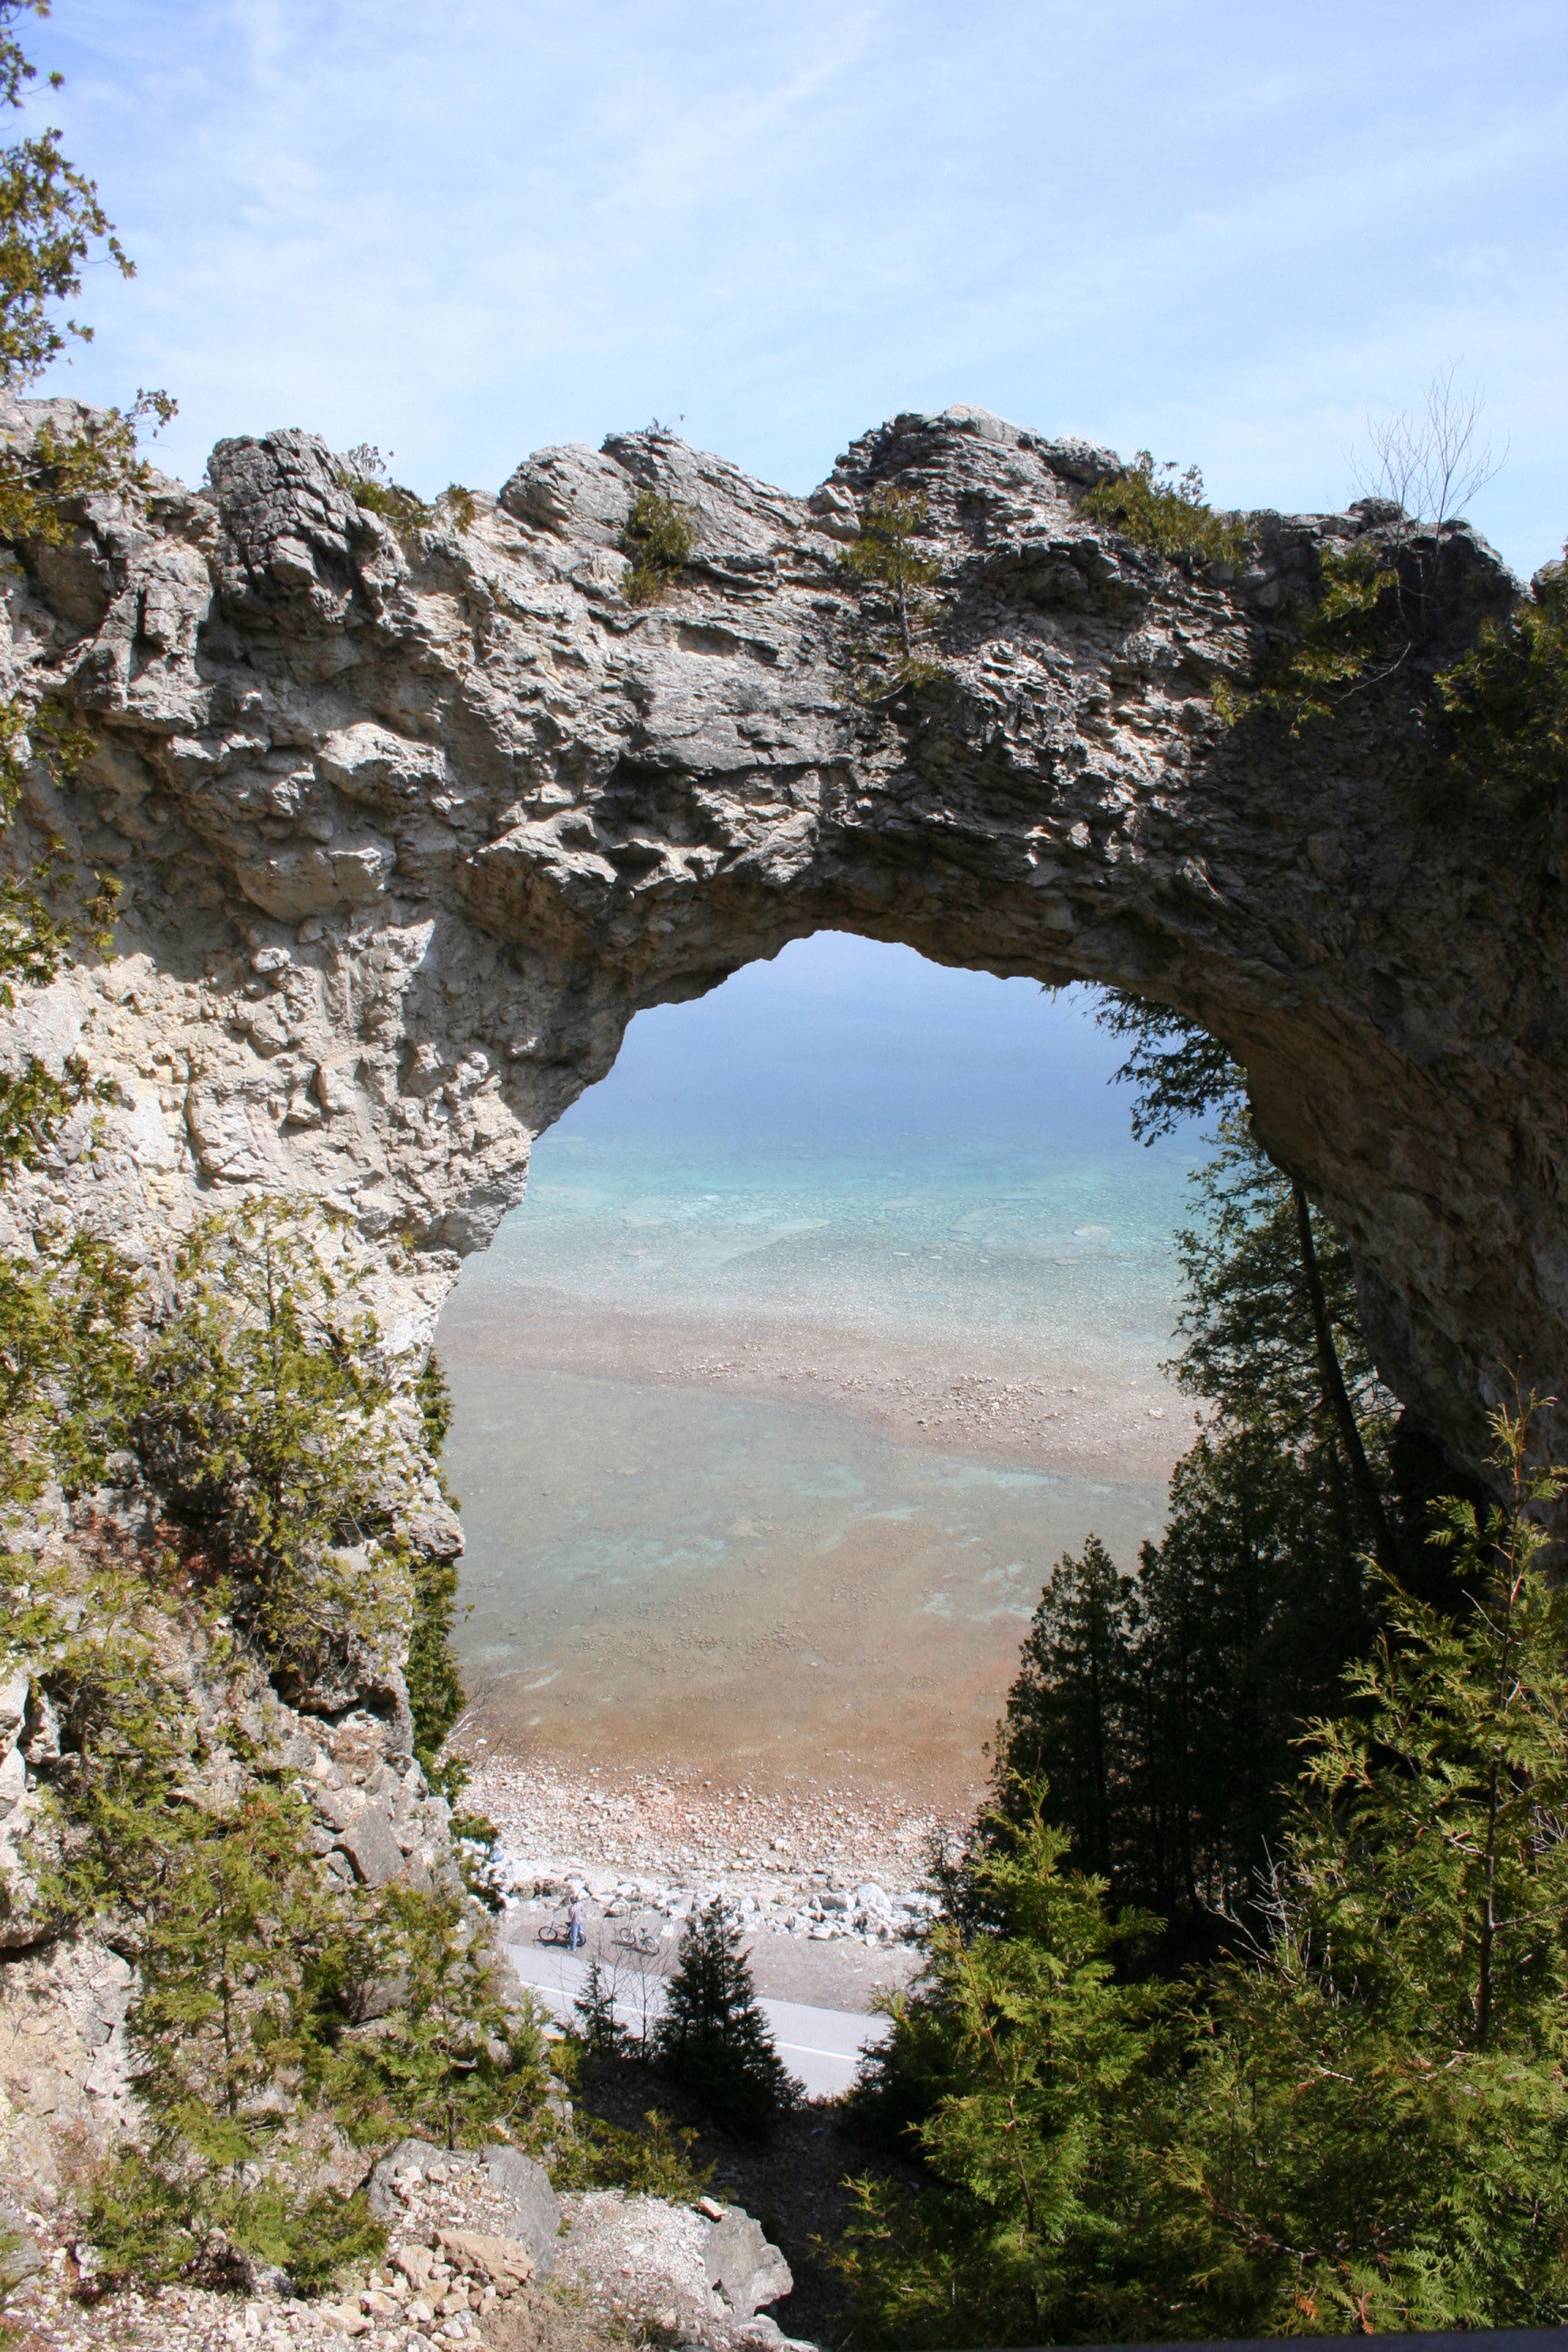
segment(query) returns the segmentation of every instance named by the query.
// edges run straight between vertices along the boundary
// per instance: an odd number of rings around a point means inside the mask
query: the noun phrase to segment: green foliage
[[[919,647],[936,609],[932,601],[920,593],[941,578],[940,562],[921,552],[920,535],[929,517],[925,494],[882,484],[871,495],[861,509],[859,537],[843,552],[842,566],[854,579],[877,584],[886,592],[890,610],[889,628],[874,632],[868,643],[858,649],[857,693],[861,700],[876,700],[908,688],[929,684],[946,674],[942,665]]]
[[[354,1643],[378,1640],[408,1621],[408,1574],[395,1537],[395,1510],[409,1476],[406,1437],[393,1420],[391,1383],[374,1366],[374,1319],[354,1307],[355,1278],[347,1223],[307,1205],[261,1196],[206,1221],[178,1255],[178,1302],[150,1345],[137,1442],[149,1474],[231,1598],[237,1619],[286,1683],[315,1678]]]
[[[1127,2301],[1127,2275],[1141,2267],[1138,2217],[1156,2165],[1147,2118],[1157,2061],[1180,2054],[1168,2034],[1178,2003],[1170,1990],[1118,1976],[1118,1950],[1153,1927],[1137,1915],[1107,1920],[1103,1882],[1064,1867],[1068,1839],[1042,1818],[1043,1785],[1020,1790],[1013,1817],[991,1813],[961,1873],[954,1916],[937,1920],[925,1937],[925,1970],[911,1992],[891,2004],[892,2036],[865,2062],[860,2105],[907,2096],[912,2072],[924,2112],[907,2135],[919,2147],[932,2186],[915,2193],[870,2178],[852,2184],[856,2204],[835,2263],[849,2285],[858,2340],[913,2347],[1080,2340],[1116,2332],[1125,2306],[1134,2334],[1139,2306]]]
[[[1320,595],[1309,612],[1297,621],[1292,640],[1268,662],[1255,687],[1236,690],[1222,677],[1214,688],[1215,708],[1229,725],[1256,711],[1284,725],[1294,739],[1308,722],[1331,719],[1349,696],[1398,668],[1411,649],[1397,571],[1382,562],[1374,546],[1361,541],[1342,552],[1324,551],[1320,559]]]
[[[1219,1153],[1193,1177],[1201,1219],[1175,1235],[1187,1297],[1176,1328],[1186,1343],[1174,1370],[1184,1393],[1213,1401],[1226,1423],[1269,1429],[1289,1444],[1305,1443],[1324,1406],[1310,1304],[1304,1277],[1292,1183],[1260,1150],[1243,1116],[1233,1111],[1219,1121]],[[1322,1219],[1314,1219],[1314,1249],[1338,1359],[1360,1420],[1371,1431],[1380,1430],[1387,1406],[1360,1327],[1352,1262],[1342,1240]]]
[[[1343,1664],[1362,1649],[1370,1629],[1363,1556],[1373,1535],[1319,1355],[1291,1184],[1258,1151],[1238,1115],[1221,1120],[1221,1154],[1194,1178],[1204,1216],[1177,1238],[1187,1286],[1177,1381],[1211,1406],[1211,1419],[1172,1476],[1165,1535],[1142,1549],[1139,1578],[1121,1574],[1096,1538],[1053,1570],[1034,1619],[996,1740],[995,1790],[1005,1809],[1018,1780],[1047,1777],[1079,1864],[1107,1877],[1119,1899],[1152,1905],[1186,1937],[1212,1937],[1215,1911],[1246,1906],[1249,1885],[1279,1830],[1294,1767],[1290,1742],[1308,1718],[1331,1704]],[[1314,1249],[1342,1383],[1378,1475],[1386,1481],[1387,1411],[1356,1318],[1353,1273],[1342,1242],[1320,1224]]]
[[[458,1574],[453,1562],[426,1555],[415,1563],[413,1580],[413,1618],[405,1671],[413,1718],[415,1752],[432,1789],[456,1805],[468,1779],[468,1769],[460,1757],[440,1758],[441,1747],[467,1702],[454,1640]],[[415,1384],[415,1398],[420,1412],[426,1454],[432,1459],[439,1455],[450,1424],[452,1406],[449,1387],[437,1356],[432,1349]]]
[[[1493,1417],[1509,1500],[1489,1510],[1450,1501],[1437,1532],[1474,1606],[1459,1623],[1391,1586],[1383,1633],[1346,1675],[1340,1711],[1310,1725],[1299,1790],[1260,1885],[1252,1942],[1181,1990],[1114,1970],[1117,1939],[1148,1923],[1106,1920],[1102,1884],[1062,1872],[1066,1838],[1043,1823],[1037,1787],[987,1820],[952,1881],[950,1915],[928,1934],[926,1971],[894,2010],[893,2036],[868,2063],[861,2103],[899,2119],[930,2184],[910,2193],[867,2180],[839,2254],[862,2343],[896,2345],[1207,2338],[1563,2325],[1568,2293],[1568,1594],[1546,1574],[1542,1517],[1562,1496],[1563,1474],[1530,1471],[1529,1407]]]
[[[1181,1122],[1207,1116],[1213,1111],[1241,1111],[1245,1103],[1246,1078],[1225,1047],[1201,1025],[1172,1009],[1126,992],[1104,991],[1095,1015],[1097,1025],[1114,1035],[1133,1040],[1129,1056],[1114,1075],[1114,1083],[1131,1083],[1139,1089],[1131,1113],[1133,1139],[1148,1145],[1173,1131]]]
[[[307,1861],[308,1810],[300,1798],[258,1790],[234,1813],[215,1815],[167,1813],[162,1838],[151,1840],[136,1887],[143,1927],[138,1941],[139,1984],[127,2025],[138,2064],[134,2084],[158,2151],[189,2150],[203,2165],[221,2172],[254,2160],[276,2133],[287,2107],[262,2095],[303,2066],[301,1999],[306,1969],[334,1932],[329,1903]]]
[[[1559,807],[1568,785],[1568,562],[1545,566],[1504,624],[1488,619],[1470,652],[1439,673],[1435,683],[1440,764],[1432,800],[1439,813],[1449,814],[1475,805],[1517,805],[1533,813]]]
[[[501,1882],[500,1832],[486,1815],[471,1812],[455,1812],[448,1825],[459,1873],[467,1893],[485,1909],[497,1915],[504,1908],[504,1888]]]
[[[416,1565],[413,1582],[413,1622],[405,1670],[415,1728],[415,1752],[433,1786],[445,1769],[437,1759],[445,1738],[464,1709],[465,1693],[452,1637],[458,1578],[453,1562],[426,1557]],[[450,1801],[454,1801],[458,1790],[443,1788]]]
[[[637,493],[620,539],[621,551],[630,558],[633,566],[626,583],[627,601],[637,606],[659,603],[689,562],[696,545],[696,529],[688,509],[676,499],[645,488]]]
[[[700,2137],[694,2129],[673,2126],[658,2110],[647,2110],[640,2128],[630,2129],[577,2108],[571,2131],[557,2137],[543,2155],[553,2188],[563,2194],[591,2189],[617,2189],[628,2196],[658,2197],[683,2206],[695,2203],[708,2189],[715,2167],[696,2165],[691,2155]]]
[[[1065,1553],[1043,1589],[998,1730],[994,1777],[999,1803],[1010,1811],[1020,1794],[1048,1780],[1057,1818],[1069,1826],[1076,1865],[1120,1886],[1140,1877],[1148,1810],[1152,1795],[1142,1642],[1145,1615],[1135,1580],[1121,1573],[1097,1536],[1089,1535],[1078,1559]],[[1163,1894],[1156,1869],[1155,1900]]]
[[[1527,1471],[1528,1412],[1493,1418],[1511,1502],[1487,1512],[1451,1503],[1440,1531],[1477,1605],[1460,1626],[1395,1591],[1384,1637],[1349,1677],[1353,1710],[1313,1727],[1305,1793],[1270,1887],[1271,1938],[1258,1960],[1223,1972],[1187,2094],[1184,2147],[1174,2176],[1191,2239],[1227,2334],[1558,2325],[1568,2307],[1568,2099],[1563,2082],[1568,1928],[1568,1602],[1542,1571],[1545,1539],[1535,1516],[1562,1492],[1560,1475]]]
[[[190,1801],[191,1774],[224,1761],[205,1744],[193,1711],[181,1713],[123,1604],[87,1630],[79,1650],[100,1654],[95,1675],[68,1653],[50,1673],[65,1708],[62,1742],[76,1762],[56,1790],[62,1832],[59,1861],[43,1875],[65,1918],[108,1923],[139,1972],[127,2021],[146,2135],[141,2146],[123,2148],[95,2177],[88,2201],[89,2224],[110,2277],[196,2275],[225,2284],[238,2255],[284,2265],[300,2286],[322,2283],[338,2265],[378,2250],[383,2238],[363,2202],[300,2186],[324,2083],[337,2063],[331,2044],[351,2007],[359,1931],[320,1879],[308,1841],[309,1812],[299,1794],[258,1780],[230,1757],[249,1788],[225,1811]]]
[[[739,1927],[728,1924],[722,1899],[716,1897],[687,1922],[654,2040],[656,2061],[673,2080],[697,2095],[722,2127],[743,2137],[764,2138],[800,2094],[779,2057],[757,2000]]]
[[[1219,516],[1205,502],[1203,477],[1195,465],[1178,476],[1174,460],[1157,465],[1147,449],[1138,452],[1130,469],[1091,489],[1082,502],[1084,513],[1110,524],[1151,551],[1168,558],[1189,558],[1199,563],[1237,563],[1246,551],[1246,531],[1238,521]]]
[[[460,534],[466,534],[472,527],[477,518],[478,509],[473,493],[464,486],[455,482],[448,485],[437,502],[437,511],[452,521]]]
[[[330,2285],[337,2273],[374,2260],[385,2251],[385,2233],[362,2192],[349,2197],[329,2188],[301,2194],[281,2180],[202,2173],[195,2181],[167,2168],[143,2147],[122,2143],[92,2177],[84,2204],[85,2232],[101,2258],[103,2280],[109,2284],[161,2284],[186,2278],[218,2287],[243,2285],[251,2263],[282,2267],[297,2293],[312,2294]]]
[[[62,157],[57,130],[0,150],[0,389],[20,391],[74,340],[90,340],[90,329],[57,318],[56,306],[80,291],[80,266],[100,241],[124,275],[132,271],[98,202],[96,188]],[[0,446],[0,541],[58,543],[85,496],[95,491],[134,499],[150,479],[136,454],[136,426],[150,415],[167,423],[174,405],[163,393],[140,394],[128,414],[114,410],[62,436],[50,423]],[[10,1006],[14,982],[45,986],[78,941],[100,942],[110,919],[119,885],[79,877],[62,850],[47,845],[29,871],[19,859],[0,882],[0,1003]],[[13,826],[28,770],[36,766],[56,785],[68,782],[91,744],[52,707],[23,693],[0,703],[0,832]],[[85,1091],[80,1066],[68,1066],[62,1080],[32,1059],[0,1081],[0,1181],[17,1164],[30,1164]],[[0,102],[20,108],[36,74],[13,30],[26,14],[47,15],[47,0],[0,0]]]
[[[333,2081],[333,2098],[363,2140],[388,2139],[408,2132],[435,2137],[454,2149],[505,2135],[524,2122],[543,2096],[546,2084],[540,2021],[529,2000],[504,1998],[512,1990],[499,1975],[492,1948],[464,1903],[449,1895],[426,1894],[394,1885],[383,1890],[368,1932],[375,1977],[399,1984],[400,2000],[385,2019],[353,2040]]]
[[[58,129],[0,150],[0,383],[18,387],[35,380],[72,340],[89,341],[93,331],[72,320],[58,320],[55,307],[80,293],[80,266],[100,244],[124,278],[135,273],[99,202],[97,187],[64,159]],[[37,77],[11,29],[24,15],[47,16],[49,0],[0,0],[0,102],[18,109],[26,102],[26,86]],[[49,86],[58,89],[62,78],[54,75]]]
[[[613,2059],[625,2054],[630,2039],[628,2032],[616,2014],[614,1988],[596,1955],[592,1958],[583,1990],[574,1999],[574,2009],[577,2022],[574,2029],[587,2054],[597,2059]]]
[[[44,1236],[29,1256],[0,1255],[0,1522],[34,1499],[52,1477],[71,1495],[101,1480],[108,1454],[126,1443],[139,1403],[139,1372],[133,1336],[143,1297],[140,1274],[110,1247],[85,1232],[68,1237]]]
[[[396,533],[405,536],[431,521],[432,510],[412,491],[390,479],[384,457],[374,445],[363,444],[343,454],[337,466],[337,479],[361,507],[387,521]],[[446,496],[468,498],[455,484]],[[467,530],[468,521],[459,520],[459,530]],[[468,520],[472,520],[472,500],[468,499]]]

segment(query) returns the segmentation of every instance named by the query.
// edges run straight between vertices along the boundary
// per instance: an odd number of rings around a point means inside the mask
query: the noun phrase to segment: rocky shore
[[[877,1948],[908,1945],[936,1906],[927,1885],[931,1855],[963,1833],[965,1820],[943,1818],[910,1801],[814,1787],[774,1791],[691,1776],[564,1772],[545,1761],[509,1759],[477,1743],[468,1753],[474,1768],[463,1807],[484,1814],[501,1833],[497,1878],[524,1935],[563,1908],[573,1889],[588,1897],[593,1919],[646,1921],[655,1942],[671,1942],[690,1908],[720,1895],[746,1928],[821,1942],[857,1937]]]

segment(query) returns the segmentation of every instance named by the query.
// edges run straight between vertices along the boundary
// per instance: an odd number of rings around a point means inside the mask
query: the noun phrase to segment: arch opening
[[[1131,1142],[1125,1090],[1107,1084],[1122,1051],[1094,1025],[1091,991],[1047,998],[1030,982],[941,968],[903,948],[821,932],[701,998],[638,1014],[615,1069],[538,1146],[527,1200],[467,1268],[437,1337],[457,1402],[448,1465],[464,1508],[469,1737],[578,1772],[640,1770],[874,1791],[926,1817],[972,1802],[1025,1628],[1050,1565],[1095,1528],[1130,1566],[1163,1526],[1166,1481],[1190,1417],[1159,1368],[1170,1352],[1178,1280],[1172,1240],[1200,1147],[1190,1129],[1147,1151]]]

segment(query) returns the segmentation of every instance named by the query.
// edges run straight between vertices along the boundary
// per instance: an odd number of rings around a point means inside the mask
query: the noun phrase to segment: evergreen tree
[[[629,2042],[628,2032],[617,2015],[613,1984],[596,1955],[591,1960],[583,1991],[574,1998],[574,2009],[579,2022],[576,2029],[585,2052],[598,2059],[612,2059],[624,2055]]]
[[[892,2035],[867,2059],[852,2105],[853,2122],[876,2130],[896,2116],[924,2162],[931,2186],[913,2191],[871,2178],[851,2184],[856,2203],[837,2263],[850,2287],[858,2340],[910,2347],[1063,2341],[1140,2331],[1146,2308],[1138,2284],[1149,2263],[1138,2217],[1159,2173],[1150,2119],[1163,2062],[1179,2057],[1179,1997],[1166,1987],[1126,1981],[1116,1961],[1157,1924],[1136,1914],[1108,1919],[1104,1881],[1065,1867],[1069,1840],[1043,1819],[1044,1783],[1023,1787],[1012,1815],[989,1814],[954,1877],[952,1910],[927,1933],[924,1972],[911,1991],[889,2001]]]
[[[367,1927],[372,1973],[378,1981],[397,1983],[400,2000],[374,2031],[353,2039],[329,2080],[333,2099],[363,2140],[389,2139],[404,2132],[435,2135],[448,2147],[470,2147],[506,2133],[536,2107],[545,2089],[542,2035],[533,2005],[500,1973],[489,1934],[470,1905],[458,1898],[393,1885],[382,1890]]]
[[[398,1397],[379,1361],[374,1319],[355,1307],[356,1273],[348,1223],[308,1204],[260,1196],[206,1221],[179,1253],[176,1304],[149,1346],[137,1442],[145,1467],[214,1577],[227,1588],[237,1622],[255,1640],[286,1688],[310,1682],[343,1661],[349,1649],[405,1626],[412,1612],[408,1569],[395,1534],[397,1508],[425,1467],[416,1401]]]
[[[925,494],[883,484],[873,491],[861,510],[859,534],[843,554],[844,569],[855,578],[881,587],[890,609],[889,627],[868,632],[862,646],[862,673],[858,690],[867,700],[939,677],[941,666],[920,649],[934,607],[923,592],[940,578],[941,562],[921,551],[920,534],[928,518]]]
[[[716,1896],[687,1923],[654,2038],[655,2059],[672,2079],[696,2095],[723,2127],[745,2137],[764,2137],[799,2096],[799,2088],[783,2064],[758,2002],[740,1929],[728,1922],[722,1899]]]
[[[1137,1580],[1120,1574],[1096,1538],[1055,1570],[1037,1609],[996,1741],[995,1794],[1005,1811],[1019,1780],[1045,1774],[1078,1863],[1106,1876],[1118,1900],[1154,1906],[1185,1939],[1213,1939],[1215,1912],[1239,1904],[1279,1824],[1296,1768],[1292,1741],[1310,1716],[1333,1705],[1342,1665],[1363,1648],[1371,1625],[1363,1561],[1376,1537],[1342,1444],[1340,1414],[1325,1396],[1292,1187],[1257,1149],[1237,1116],[1226,1114],[1218,1157],[1194,1178],[1203,1216],[1177,1237],[1186,1284],[1177,1381],[1210,1408],[1196,1443],[1173,1473],[1165,1536],[1142,1549]],[[1339,1371],[1357,1419],[1363,1455],[1384,1471],[1389,1415],[1356,1321],[1352,1271],[1342,1243],[1324,1230],[1313,1251]],[[1180,1083],[1192,1097],[1211,1082],[1202,1055]]]
[[[1563,1493],[1562,1475],[1528,1471],[1529,1413],[1493,1418],[1511,1500],[1485,1511],[1454,1501],[1441,1530],[1474,1605],[1462,1623],[1396,1591],[1374,1651],[1347,1676],[1353,1709],[1313,1726],[1303,1794],[1268,1888],[1268,1937],[1257,1959],[1219,1973],[1197,2063],[1188,2075],[1166,2227],[1184,2264],[1205,2277],[1219,2335],[1563,2325],[1568,2303],[1568,1594],[1545,1572],[1540,1513]]]
[[[1347,1671],[1339,1712],[1314,1722],[1302,1746],[1306,1768],[1237,1952],[1184,1987],[1147,1985],[1109,1965],[1120,1933],[1105,1917],[1102,1885],[1061,1874],[1065,1840],[1042,1823],[1038,1789],[980,1832],[954,1875],[952,1913],[928,1934],[925,1975],[893,2008],[893,2033],[867,2066],[857,2120],[889,2123],[922,2159],[930,2185],[912,2193],[865,2181],[841,2254],[862,2343],[930,2346],[1051,2340],[1219,2338],[1563,2324],[1568,2294],[1568,1595],[1547,1571],[1542,1516],[1561,1500],[1563,1475],[1529,1470],[1529,1411],[1493,1420],[1510,1499],[1489,1509],[1451,1501],[1439,1531],[1472,1606],[1462,1622],[1393,1587],[1376,1644]]]
[[[1047,1582],[1023,1645],[1020,1670],[1008,1696],[1006,1718],[999,1733],[999,1791],[1006,1801],[1041,1780],[1049,1783],[1056,1815],[1071,1825],[1075,1863],[1108,1881],[1123,1874],[1142,1751],[1137,1657],[1142,1609],[1134,1580],[1118,1571],[1100,1538],[1090,1534],[1078,1559],[1065,1553]]]

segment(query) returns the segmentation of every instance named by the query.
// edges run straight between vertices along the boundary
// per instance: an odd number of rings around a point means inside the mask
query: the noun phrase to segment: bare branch
[[[1477,385],[1458,385],[1457,359],[1430,379],[1423,389],[1420,406],[1376,420],[1367,415],[1367,452],[1352,452],[1352,480],[1361,495],[1395,503],[1411,526],[1433,531],[1458,517],[1507,461],[1508,445],[1495,457],[1491,442],[1479,436],[1485,398]]]

